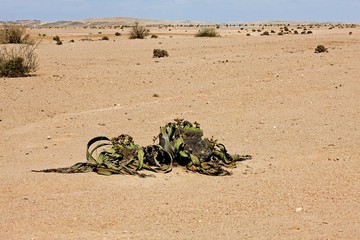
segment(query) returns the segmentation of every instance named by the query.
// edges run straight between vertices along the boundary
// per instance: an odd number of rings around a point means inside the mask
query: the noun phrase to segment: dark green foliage
[[[202,29],[194,36],[199,37],[218,37],[220,36],[216,31],[214,28],[204,28]]]
[[[198,122],[193,124],[183,119],[175,119],[175,121],[171,122],[160,128],[160,133],[154,140],[158,139],[158,144],[151,145],[143,147],[135,143],[132,137],[126,134],[110,139],[104,136],[95,137],[88,142],[87,147],[86,156],[87,162],[80,162],[70,167],[40,170],[41,171],[33,170],[35,172],[80,173],[91,172],[95,172],[102,175],[120,174],[135,175],[142,177],[153,176],[138,172],[141,170],[147,170],[153,172],[161,172],[166,173],[171,171],[173,166],[181,166],[190,171],[213,176],[222,176],[231,175],[231,172],[225,168],[236,168],[236,162],[252,159],[250,155],[230,155],[224,145],[218,142],[214,139],[203,138],[203,132]]]
[[[154,49],[153,52],[153,57],[155,58],[168,57],[169,55],[167,51],[166,50],[158,49]]]

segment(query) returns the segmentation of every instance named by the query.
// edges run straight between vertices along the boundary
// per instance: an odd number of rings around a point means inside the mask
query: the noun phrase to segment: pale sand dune
[[[360,131],[359,127],[360,111],[360,28],[330,29],[326,26],[312,29],[313,35],[260,36],[260,32],[247,31],[253,36],[246,37],[247,29],[231,28],[219,28],[221,38],[194,38],[195,28],[152,28],[151,32],[159,35],[159,39],[128,40],[126,28],[120,37],[113,35],[119,29],[47,28],[31,30],[31,35],[46,34],[38,48],[40,67],[35,77],[14,79],[0,79],[0,161],[2,166],[0,190],[1,238],[6,239],[356,239],[360,234]],[[253,160],[239,163],[231,177],[210,177],[192,173],[176,167],[170,174],[157,174],[155,178],[141,178],[130,176],[116,176],[106,177],[91,173],[69,175],[34,173],[30,170],[67,166],[85,160],[85,148],[88,140],[97,135],[115,136],[125,132],[132,135],[138,144],[149,145],[161,126],[177,117],[200,122],[206,136],[217,138],[228,147],[229,153],[252,154]],[[154,47],[167,50],[171,57],[158,59],[151,58]],[[325,54],[315,54],[314,49],[320,43],[330,50]],[[65,44],[58,46],[51,39],[58,34]],[[108,35],[111,41],[97,41],[104,35]],[[279,31],[279,26],[265,29]],[[96,41],[79,41],[85,37]],[[76,43],[67,43],[73,38]]]

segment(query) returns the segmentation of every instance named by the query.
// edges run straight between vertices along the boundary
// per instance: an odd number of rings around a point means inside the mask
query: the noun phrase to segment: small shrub
[[[53,37],[53,41],[56,41],[57,46],[58,45],[62,45],[62,40],[61,42],[59,35],[58,37],[57,35]]]
[[[220,36],[216,31],[214,28],[204,28],[202,29],[194,36],[199,37],[218,37]]]
[[[294,30],[294,34],[296,35],[299,34],[297,30]]]
[[[167,51],[166,50],[158,49],[154,49],[153,52],[153,57],[156,58],[167,57],[169,56]]]
[[[0,77],[8,77],[12,78],[17,77],[24,77],[29,76],[30,73],[36,71],[38,64],[37,57],[34,51],[38,45],[21,45],[18,47],[11,47],[13,48],[3,47],[0,51]]]
[[[307,34],[312,34],[314,32],[310,31],[307,31]]]
[[[268,31],[263,32],[261,35],[264,36],[269,36],[270,35]]]
[[[56,42],[60,41],[60,37],[56,35],[56,36],[53,37],[53,41],[58,41]]]
[[[158,35],[153,34],[152,33],[151,38],[158,38]]]
[[[328,52],[327,47],[326,49],[324,45],[318,45],[315,49],[315,53],[321,53]]]
[[[27,34],[26,33],[26,28],[22,26],[12,25],[8,25],[10,26],[5,26],[0,29],[0,43],[3,44],[34,44],[34,42],[29,39],[29,35]]]
[[[109,37],[105,36],[103,36],[101,40],[108,41],[109,39]]]
[[[349,35],[352,35],[352,32],[349,32]]]
[[[251,36],[251,34],[249,33],[247,33],[246,36]]]
[[[70,43],[74,43],[75,42],[72,38],[69,42]]]
[[[149,31],[146,27],[142,26],[140,26],[138,22],[134,24],[136,25],[132,27],[130,31],[130,35],[129,38],[132,39],[143,39],[147,36],[149,35]]]
[[[117,32],[116,31],[115,36],[121,36],[121,33]]]

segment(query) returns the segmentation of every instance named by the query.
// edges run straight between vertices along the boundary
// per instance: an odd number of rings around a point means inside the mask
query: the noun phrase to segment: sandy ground
[[[156,39],[129,40],[125,34],[115,38],[114,29],[32,29],[32,35],[47,34],[37,49],[40,67],[34,77],[13,79],[0,79],[0,162],[2,167],[0,177],[0,230],[2,239],[358,239],[360,235],[360,29],[333,29],[323,28],[313,30],[311,35],[260,36],[258,32],[252,32],[249,38],[244,30],[221,28],[219,38],[193,38],[194,29],[151,29],[160,36]],[[152,137],[158,134],[159,127],[176,118],[183,118],[201,123],[207,137],[213,136],[226,145],[230,153],[251,154],[254,160],[241,162],[230,177],[209,177],[176,168],[169,174],[157,174],[155,179],[121,175],[106,177],[93,173],[72,175],[35,173],[30,170],[69,166],[85,159],[85,148],[88,140],[98,135],[115,136],[124,133],[132,135],[137,143],[144,145],[152,144]],[[151,58],[154,47],[167,50],[171,57],[158,59]],[[313,50],[320,44],[326,45],[330,52],[316,55]],[[59,35],[64,44],[58,47],[51,39],[55,35]],[[111,41],[97,41],[104,35],[108,35]],[[81,41],[84,37],[96,41]]]

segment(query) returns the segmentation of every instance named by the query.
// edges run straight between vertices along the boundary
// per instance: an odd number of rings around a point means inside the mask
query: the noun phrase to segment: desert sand
[[[223,26],[217,29],[222,37],[210,38],[194,38],[195,28],[150,28],[151,33],[159,35],[158,39],[130,40],[125,29],[118,38],[113,34],[120,29],[106,28],[99,29],[76,27],[31,29],[30,34],[35,37],[45,34],[36,51],[40,66],[34,76],[25,78],[0,78],[0,161],[2,167],[0,177],[0,230],[2,239],[356,239],[360,237],[360,51],[360,28],[332,28],[325,26],[311,28],[312,34],[260,36],[259,26],[240,28]],[[200,123],[206,137],[215,137],[233,153],[253,155],[253,160],[240,162],[229,177],[212,177],[189,172],[179,167],[167,174],[156,174],[156,178],[143,178],[122,175],[102,176],[95,173],[75,174],[35,173],[30,170],[68,166],[85,160],[86,143],[98,134],[112,137],[125,133],[130,134],[138,144],[149,146],[161,127],[175,118],[182,118]],[[166,58],[152,58],[154,48],[166,49],[170,56]],[[328,48],[328,53],[316,54],[313,50],[320,43]],[[58,47],[52,39],[57,34],[64,44]],[[280,32],[278,26],[267,26],[264,30]],[[110,41],[99,41],[105,35],[109,37]]]

